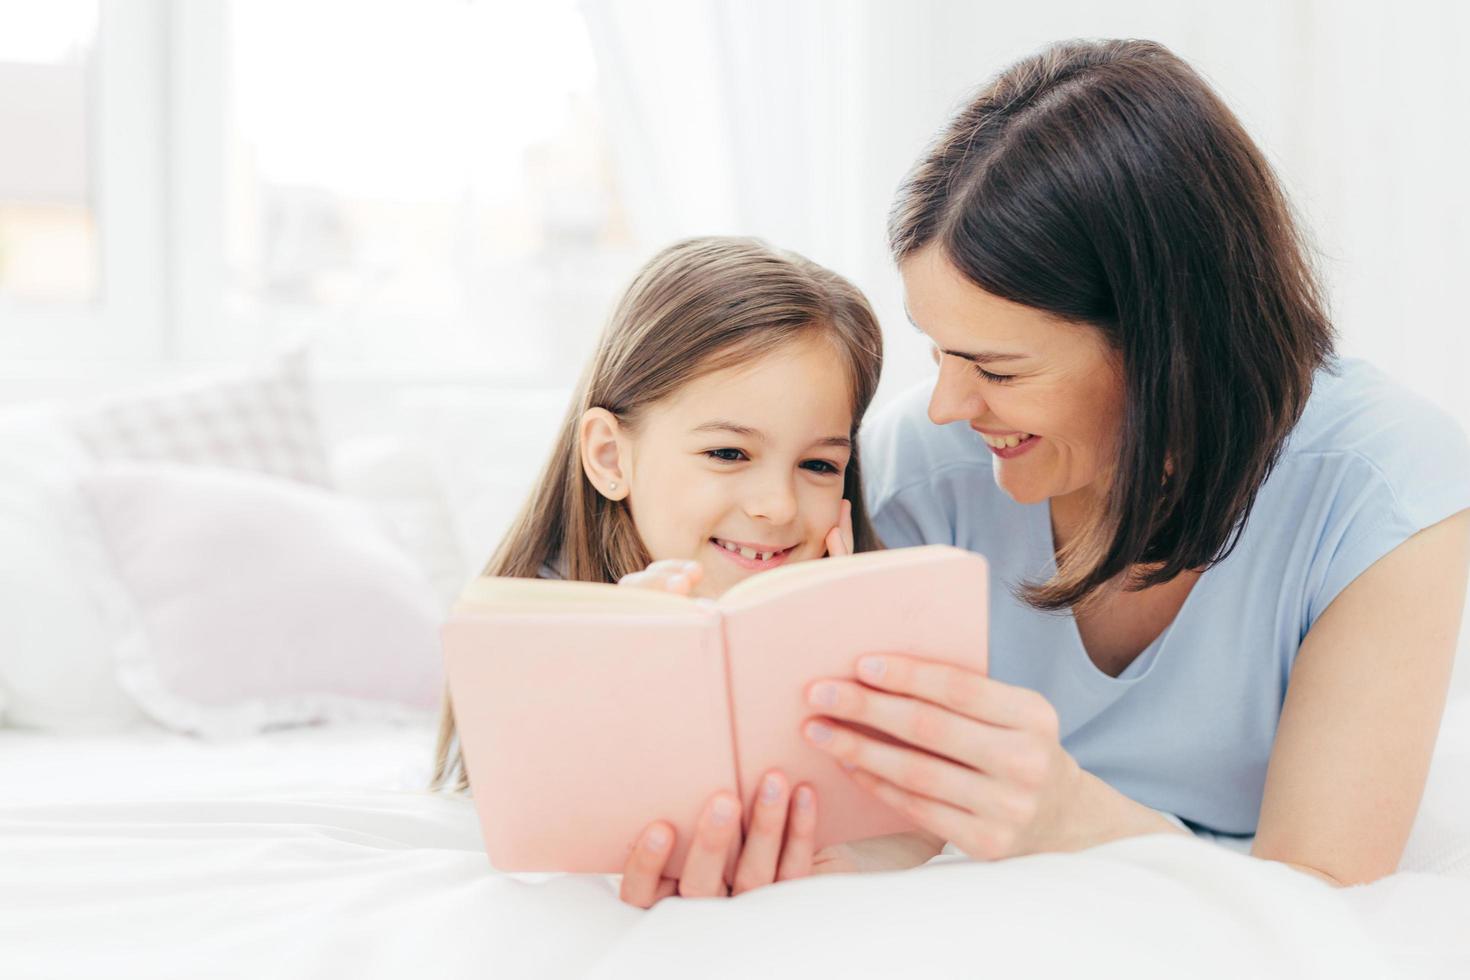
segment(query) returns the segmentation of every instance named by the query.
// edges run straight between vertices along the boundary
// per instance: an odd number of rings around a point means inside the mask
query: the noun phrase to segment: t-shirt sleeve
[[[873,502],[871,516],[874,527],[885,547],[893,548],[933,544],[955,544],[954,528],[930,486],[920,485]]]
[[[1342,590],[1372,565],[1416,533],[1470,507],[1470,443],[1463,429],[1448,415],[1435,409],[1408,423],[1384,426],[1370,447],[1348,453],[1332,475],[1331,508],[1314,556],[1304,628],[1309,629]]]

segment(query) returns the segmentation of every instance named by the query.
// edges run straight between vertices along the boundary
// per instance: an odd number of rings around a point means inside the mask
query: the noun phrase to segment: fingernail
[[[713,825],[722,826],[728,823],[734,815],[735,806],[728,798],[722,797],[716,800],[712,808],[711,816]]]
[[[835,685],[828,683],[820,683],[813,687],[809,695],[809,702],[818,707],[828,708],[835,707],[838,695]]]
[[[839,763],[842,769],[847,772],[853,772],[857,767],[851,763],[846,761]]]
[[[868,679],[877,680],[882,678],[886,670],[886,664],[882,658],[869,656],[861,659],[858,666],[859,673]]]
[[[762,785],[761,794],[762,800],[767,803],[774,803],[779,799],[781,792],[781,783],[775,776],[769,775],[764,778]]]
[[[648,832],[644,838],[644,848],[650,851],[657,851],[662,849],[667,843],[668,839],[666,831],[664,829],[656,827]]]
[[[813,793],[810,788],[803,786],[796,791],[795,798],[797,808],[801,810],[809,810],[813,804]]]
[[[805,729],[806,735],[813,741],[820,743],[824,743],[830,740],[833,734],[833,730],[828,726],[820,722],[813,721],[808,724]]]

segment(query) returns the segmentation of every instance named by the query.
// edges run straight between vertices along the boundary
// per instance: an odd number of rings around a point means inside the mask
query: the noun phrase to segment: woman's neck
[[[1051,526],[1054,550],[1059,556],[1066,547],[1088,524],[1096,520],[1102,512],[1105,501],[1095,494],[1091,487],[1084,487],[1070,493],[1050,498]]]

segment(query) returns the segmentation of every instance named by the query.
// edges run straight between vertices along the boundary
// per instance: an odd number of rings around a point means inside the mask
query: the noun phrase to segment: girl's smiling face
[[[1124,387],[1119,360],[1098,329],[1062,321],[1044,312],[999,298],[967,280],[940,249],[931,246],[915,253],[900,264],[909,317],[932,342],[939,372],[930,401],[929,416],[936,425],[963,420],[991,447],[996,483],[1020,504],[1058,498],[1082,505],[1101,498],[1111,477],[1124,407]]]
[[[620,476],[636,528],[652,559],[695,559],[705,568],[694,594],[714,597],[757,572],[825,555],[825,537],[839,519],[845,472],[851,452],[852,394],[843,358],[828,337],[813,334],[789,343],[747,364],[706,374],[643,410],[630,428],[598,408],[605,418],[582,423],[587,474],[604,490]]]

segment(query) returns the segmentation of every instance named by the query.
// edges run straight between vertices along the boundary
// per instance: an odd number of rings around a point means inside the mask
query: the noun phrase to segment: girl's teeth
[[[987,444],[993,447],[1002,449],[1015,447],[1027,439],[1031,438],[1031,434],[1018,434],[1002,437],[998,437],[982,434],[982,437]]]
[[[748,559],[753,559],[765,561],[773,558],[776,552],[769,552],[761,553],[749,548],[739,546],[727,541],[716,539],[716,544],[728,551],[739,554]]]

